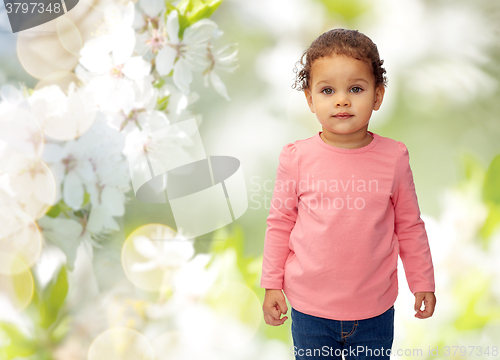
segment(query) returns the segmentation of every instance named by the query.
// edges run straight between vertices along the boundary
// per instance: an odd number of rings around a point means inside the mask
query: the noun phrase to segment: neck
[[[366,146],[373,140],[373,137],[368,133],[367,126],[355,132],[347,134],[341,134],[328,131],[323,128],[321,135],[322,140],[326,143],[333,146],[341,148],[350,149],[354,149]]]

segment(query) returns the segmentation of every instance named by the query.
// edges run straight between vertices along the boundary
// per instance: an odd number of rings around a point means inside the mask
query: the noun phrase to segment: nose
[[[350,106],[350,101],[347,95],[343,94],[344,93],[339,93],[335,100],[335,106],[338,107],[346,106]]]

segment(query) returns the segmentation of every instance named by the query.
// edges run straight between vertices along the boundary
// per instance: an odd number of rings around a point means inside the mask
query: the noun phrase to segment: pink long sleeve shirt
[[[306,314],[336,320],[360,320],[380,315],[393,305],[398,295],[397,262],[400,255],[411,292],[435,292],[433,264],[424,223],[421,217],[409,161],[409,153],[404,143],[368,131],[374,139],[367,145],[356,149],[345,149],[326,144],[320,137],[321,131],[314,136],[285,145],[281,151],[266,229],[261,282],[260,287],[268,289],[282,289],[292,307]]]

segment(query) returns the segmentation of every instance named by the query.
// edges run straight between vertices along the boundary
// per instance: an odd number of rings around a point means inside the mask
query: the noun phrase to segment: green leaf
[[[42,293],[42,303],[38,305],[41,312],[41,325],[44,329],[50,327],[57,319],[60,310],[66,298],[68,290],[67,272],[64,264],[60,269],[57,275],[45,288]]]
[[[84,194],[84,198],[83,202],[82,207],[86,205],[90,200],[90,194],[85,191]]]
[[[178,19],[179,17],[179,33],[178,35],[181,40],[182,40],[185,29],[189,27],[191,25],[189,22],[188,18],[184,15],[179,14]]]
[[[483,248],[487,247],[489,243],[489,239],[499,226],[500,222],[500,155],[497,155],[492,161],[484,177],[482,191],[482,199],[489,209],[488,217],[480,230],[481,239],[483,244]]]
[[[83,218],[84,217],[86,212],[82,210],[77,210],[79,211],[75,211],[74,214],[76,216],[80,218]]]
[[[489,212],[485,222],[481,228],[479,232],[481,236],[481,241],[484,249],[486,249],[489,244],[489,240],[491,236],[497,229],[500,224],[500,206],[493,204],[488,205]]]
[[[188,15],[188,19],[191,25],[198,21],[204,18],[209,18],[215,11],[219,6],[223,0],[213,0],[209,1],[197,0],[192,0],[192,8]]]
[[[40,227],[44,229],[44,236],[48,241],[61,249],[66,256],[67,261],[66,265],[69,270],[73,271],[77,250],[82,241],[81,235],[83,231],[83,227],[81,223],[76,220],[67,218],[60,217],[53,219],[49,217],[43,217],[37,220]],[[58,233],[53,229],[61,229]]]
[[[74,210],[71,208],[61,199],[59,202],[50,208],[46,215],[52,218],[55,218],[59,216],[61,212],[68,213],[66,212],[71,212]],[[86,193],[85,192],[85,196],[88,196],[88,200],[91,197]]]
[[[461,162],[463,165],[463,169],[465,177],[467,181],[478,181],[482,183],[484,179],[485,170],[481,162],[477,157],[472,154],[468,153],[463,153],[461,156]]]
[[[325,6],[328,12],[332,17],[337,18],[340,16],[344,18],[344,20],[350,21],[370,11],[370,3],[362,0],[334,0],[336,1],[328,0],[316,0]]]
[[[483,188],[483,199],[486,203],[490,202],[496,205],[500,205],[500,155],[497,155],[492,161],[487,171],[484,179]]]
[[[165,83],[166,83],[164,78],[162,77],[160,77],[160,78],[156,80],[153,84],[153,86],[159,89],[165,85]]]
[[[61,342],[65,337],[67,333],[71,330],[72,320],[69,316],[65,316],[53,331],[51,332],[50,337],[53,343],[57,344]]]
[[[179,37],[182,39],[185,29],[200,20],[204,18],[209,18],[213,14],[220,4],[221,4],[222,0],[181,0],[177,5],[177,6],[169,11],[169,7],[167,5],[167,13],[177,8],[179,15]]]
[[[176,8],[181,16],[182,15],[183,15],[192,8],[192,0],[182,0],[177,4]]]
[[[58,217],[61,212],[61,209],[59,205],[57,204],[51,207],[50,208],[46,214],[48,216],[54,218]]]
[[[157,101],[156,110],[161,111],[165,111],[168,105],[170,96],[171,95],[167,95],[167,96],[160,98]]]
[[[453,290],[454,296],[461,299],[460,306],[465,307],[459,310],[460,315],[456,320],[454,324],[455,328],[460,331],[468,331],[476,329],[480,329],[486,326],[486,324],[500,319],[500,307],[495,301],[491,292],[492,280],[491,276],[484,273],[478,270],[469,271],[465,276],[457,280]]]
[[[49,302],[53,308],[58,309],[62,306],[66,298],[68,292],[68,288],[67,271],[65,266],[63,265],[60,270],[54,282],[50,282],[50,288],[46,288],[45,293],[49,296],[48,298]]]
[[[253,257],[244,256],[244,233],[242,227],[236,223],[231,234],[224,236],[223,237],[221,232],[216,233],[214,237],[218,239],[226,237],[226,241],[213,241],[211,245],[211,253],[216,254],[221,254],[230,249],[234,249],[236,253],[237,263],[237,267],[244,279],[247,286],[254,289],[256,288],[260,270],[260,266],[256,266],[256,259]]]
[[[34,283],[34,290],[32,299],[30,303],[26,309],[25,308],[25,312],[30,318],[35,323],[40,323],[41,321],[40,310],[39,308],[42,301],[40,298],[40,287],[36,276],[33,277]]]
[[[5,346],[0,349],[0,353],[1,359],[13,359],[19,356],[26,357],[35,354],[37,346],[35,341],[27,337],[13,324],[6,322],[0,322],[0,333],[2,334],[2,338],[8,337],[10,340],[9,344]]]

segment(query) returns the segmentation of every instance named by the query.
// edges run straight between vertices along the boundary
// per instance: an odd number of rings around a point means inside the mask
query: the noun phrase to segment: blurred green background
[[[221,231],[205,235],[194,244],[197,252],[222,257],[229,252],[236,256],[225,269],[251,289],[262,303],[264,290],[259,288],[261,259],[270,201],[280,152],[284,144],[313,136],[322,128],[307,106],[303,94],[291,89],[294,66],[310,43],[324,31],[339,27],[356,29],[370,37],[377,45],[387,71],[388,85],[381,109],[373,115],[368,130],[407,144],[422,216],[427,228],[435,266],[437,306],[433,318],[421,321],[413,317],[413,296],[409,291],[401,264],[399,268],[400,293],[396,306],[396,336],[393,349],[423,349],[422,356],[406,355],[393,357],[499,359],[500,333],[500,233],[500,117],[500,2],[492,0],[465,1],[395,0],[370,1],[354,0],[224,0],[212,17],[224,34],[219,40],[220,44],[237,43],[239,68],[233,73],[219,73],[232,100],[228,102],[210,88],[204,88],[201,75],[195,75],[192,90],[200,94],[200,100],[192,106],[193,112],[202,115],[203,121],[199,128],[207,154],[234,156],[241,161],[249,197],[249,209],[241,218]],[[138,202],[130,192],[125,216],[120,221],[122,231],[112,236],[107,247],[94,250],[94,264],[101,292],[111,287],[114,279],[123,278],[120,260],[120,249],[126,236],[140,226],[151,223],[174,224],[169,207]],[[24,72],[16,58],[14,36],[1,33],[0,83],[23,81],[31,88],[38,82]],[[280,327],[266,326],[261,318],[258,328],[262,348],[271,338],[279,341],[275,357],[292,358],[287,351],[291,345],[290,320]],[[262,316],[254,302],[252,312],[242,309],[240,318]],[[429,349],[439,349],[439,356],[430,356]]]

